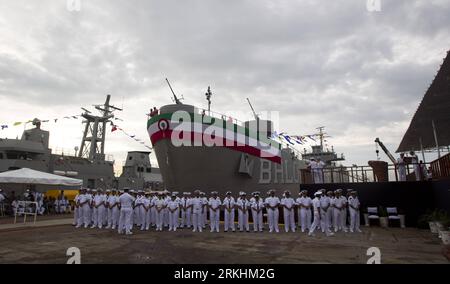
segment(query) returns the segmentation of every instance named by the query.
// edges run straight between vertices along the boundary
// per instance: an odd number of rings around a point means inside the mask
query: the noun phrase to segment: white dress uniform
[[[245,230],[248,231],[250,230],[249,225],[249,210],[251,209],[251,205],[249,201],[245,198],[238,198],[236,204],[238,207],[238,222],[239,230],[241,231]]]
[[[128,234],[132,234],[131,229],[130,231],[132,223],[131,216],[133,209],[133,204],[135,200],[135,198],[126,192],[119,196],[120,210],[120,214],[118,230],[119,234],[120,234],[125,230],[127,235]]]
[[[147,199],[143,194],[140,198],[139,205],[139,219],[138,226],[140,226],[141,230],[144,230],[146,226],[146,219],[147,211],[145,205],[147,203],[146,200]]]
[[[265,201],[266,209],[268,214],[269,232],[273,232],[274,231],[278,233],[279,231],[278,225],[279,211],[278,207],[280,203],[280,199],[279,198],[274,196],[274,197],[268,196]],[[272,209],[267,206],[275,207],[275,209]]]
[[[333,210],[334,214],[333,213],[334,217],[333,223],[334,222],[333,226],[336,233],[339,230],[343,230],[344,228],[342,222],[343,219],[342,214],[343,211],[345,206],[344,201],[342,198],[338,197],[336,197],[334,201],[334,206]]]
[[[182,197],[180,201],[181,213],[181,222],[180,227],[185,227],[190,228],[192,225],[191,212],[192,212],[191,208],[188,208],[189,204],[189,198],[187,197]]]
[[[283,205],[283,212],[285,231],[288,232],[290,230],[295,233],[295,209],[294,211],[295,202],[293,198],[291,197],[285,197],[281,199],[281,205]]]
[[[322,161],[318,162],[313,161],[311,162],[310,163],[311,171],[313,175],[313,179],[315,184],[323,183],[323,168],[325,164]]]
[[[300,221],[299,222],[301,225],[301,232],[305,232],[306,228],[309,231],[311,227],[311,213],[312,201],[310,197],[301,197],[297,198],[297,204],[300,208],[298,213],[299,217],[298,217]]]
[[[107,223],[106,229],[110,229],[112,225],[112,208],[111,208],[115,201],[115,199],[114,195],[110,194],[111,195],[107,195],[106,200],[106,210],[105,208],[106,214],[106,225]]]
[[[208,203],[208,198],[206,197],[202,197],[203,207],[204,208],[202,214],[202,227],[205,228],[208,222],[208,219],[206,207]]]
[[[311,226],[311,228],[309,232],[309,235],[313,235],[314,232],[316,228],[320,227],[320,212],[319,214],[320,208],[320,201],[318,197],[316,197],[312,200],[313,214],[313,222]]]
[[[235,207],[236,203],[234,197],[230,196],[231,197],[227,197],[223,200],[224,212],[224,229],[225,233],[229,229],[231,229],[234,233],[235,229]]]
[[[256,200],[255,198],[254,200],[251,204],[252,213],[253,223],[253,227],[255,232],[257,232],[259,230],[261,233],[263,230],[263,215],[262,211],[264,207],[264,202],[260,199]]]
[[[145,230],[149,230],[150,226],[150,214],[151,216],[150,209],[150,199],[144,196],[143,198],[142,196],[141,203],[140,212],[142,220],[141,221],[141,231]]]
[[[341,216],[341,221],[342,227],[345,233],[346,231],[347,233],[347,218],[348,202],[346,197],[345,196],[341,196],[341,198],[343,201],[343,208]]]
[[[416,181],[420,181],[422,177],[422,170],[420,165],[419,162],[418,156],[414,154],[414,155],[411,156],[411,162],[413,165],[414,170],[416,179]]]
[[[93,210],[96,209],[94,205],[94,200],[98,194],[92,194],[91,203],[91,208],[90,212],[91,220],[91,225],[92,225],[96,222],[97,218],[97,210]]]
[[[156,214],[155,218],[156,224],[156,229],[157,231],[161,231],[163,230],[164,222],[164,213],[167,204],[165,199],[163,198],[159,198],[153,202],[156,210]]]
[[[91,207],[90,206],[91,200],[91,196],[88,194],[80,194],[79,197],[79,205],[80,203],[79,211],[79,215],[77,227],[81,227],[84,223],[84,227],[87,228],[91,222],[90,215],[90,211]]]
[[[142,202],[142,196],[137,194],[135,202],[135,207],[133,213],[133,218],[134,224],[138,226],[139,228],[142,224],[141,212]]]
[[[176,231],[178,226],[179,212],[179,201],[175,200],[169,200],[171,201],[167,202],[167,206],[169,217],[169,231]]]
[[[74,204],[75,202],[74,209],[74,216],[73,225],[76,226],[78,222],[79,214],[78,201],[79,203],[79,195],[81,194],[77,194],[74,199]]]
[[[101,229],[103,225],[105,209],[105,205],[106,199],[105,195],[101,194],[97,194],[94,199],[94,222],[93,227],[97,227],[96,226]]]
[[[406,181],[406,166],[404,161],[400,156],[397,160],[397,165],[399,177],[399,181]]]
[[[210,218],[210,222],[211,232],[215,232],[213,231],[219,232],[220,212],[221,201],[219,197],[213,198],[215,197],[210,197],[208,204],[209,206]]]
[[[334,197],[330,198],[330,208],[328,209],[329,213],[328,219],[330,223],[330,227],[332,227],[334,231],[335,218],[334,217],[334,210],[336,198],[333,196]]]
[[[202,222],[203,215],[202,213],[204,204],[203,199],[204,198],[198,197],[194,197],[189,200],[192,207],[192,212],[193,232],[197,231],[202,232],[203,225],[202,227],[203,220]]]
[[[323,233],[328,232],[330,226],[328,216],[328,212],[331,207],[331,201],[329,197],[327,196],[321,196],[319,200],[320,200],[320,204],[321,208],[320,212],[321,214],[321,229]]]
[[[111,195],[110,199],[111,215],[111,223],[108,224],[108,226],[111,225],[111,227],[113,230],[117,227],[119,222],[120,214],[119,204],[120,204],[118,195]]]
[[[150,211],[151,213],[151,225],[155,226],[156,228],[156,210],[155,203],[158,199],[158,198],[155,194],[151,199],[150,205],[151,207]]]
[[[163,211],[163,225],[166,227],[170,226],[169,225],[169,212],[167,207],[165,207]],[[171,201],[171,200],[170,196],[166,196],[164,199],[166,204],[166,206],[168,202]]]
[[[360,232],[360,210],[359,212],[360,204],[359,199],[356,197],[350,196],[348,200],[349,205],[350,219],[350,232],[354,232],[355,231]]]

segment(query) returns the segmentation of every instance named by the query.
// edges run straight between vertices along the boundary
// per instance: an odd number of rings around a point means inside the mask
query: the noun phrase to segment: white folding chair
[[[399,224],[400,226],[400,218],[398,214],[397,208],[395,207],[387,207],[386,210],[388,214],[388,218],[389,224],[391,220],[396,220]]]
[[[376,207],[367,207],[368,217],[369,221],[369,225],[370,225],[370,221],[373,220],[377,220],[379,223],[379,218],[380,218],[378,214],[378,208]]]

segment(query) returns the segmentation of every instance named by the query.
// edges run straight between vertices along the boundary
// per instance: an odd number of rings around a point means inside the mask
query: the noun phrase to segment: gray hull
[[[307,167],[303,161],[293,158],[291,150],[283,149],[281,153],[281,164],[276,163],[256,156],[249,155],[237,150],[218,146],[209,147],[205,146],[183,146],[177,147],[173,145],[170,139],[163,139],[158,141],[153,145],[165,187],[171,191],[192,191],[198,189],[206,192],[217,191],[222,195],[228,190],[235,194],[241,191],[251,192],[256,191],[265,192],[270,189],[274,189],[280,192],[284,190],[298,191],[300,187],[300,169]],[[173,112],[177,105],[171,105],[161,108],[161,113]],[[182,109],[194,110],[192,106],[180,105]]]

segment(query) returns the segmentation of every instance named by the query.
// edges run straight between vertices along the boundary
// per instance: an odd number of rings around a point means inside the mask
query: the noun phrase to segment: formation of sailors
[[[311,237],[316,230],[330,236],[339,231],[348,232],[360,232],[360,204],[356,191],[348,190],[345,197],[341,189],[330,191],[321,190],[316,192],[312,198],[308,196],[307,190],[301,191],[296,199],[292,197],[290,191],[285,191],[282,198],[277,197],[274,190],[269,191],[267,196],[263,201],[260,192],[253,192],[250,199],[245,192],[240,192],[237,198],[233,197],[231,192],[227,192],[223,200],[218,195],[216,191],[209,193],[211,197],[207,198],[205,193],[197,190],[192,193],[185,192],[181,195],[177,192],[171,193],[167,191],[159,192],[140,190],[136,191],[125,188],[121,190],[82,189],[75,199],[75,207],[74,224],[78,228],[83,227],[117,229],[119,233],[131,234],[134,227],[142,231],[154,228],[158,231],[176,231],[181,228],[188,228],[195,232],[202,232],[209,222],[210,232],[220,232],[220,217],[223,210],[224,221],[223,228],[225,232],[236,230],[250,232],[249,216],[252,215],[253,224],[252,228],[254,232],[263,232],[265,225],[263,221],[264,212],[266,213],[269,232],[279,232],[279,210],[283,210],[285,232],[295,232],[298,226],[302,233],[308,232]],[[237,228],[235,223],[236,211],[238,219]],[[298,222],[296,224],[296,213]]]

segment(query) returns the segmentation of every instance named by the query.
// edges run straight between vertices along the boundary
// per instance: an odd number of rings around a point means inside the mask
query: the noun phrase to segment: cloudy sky
[[[124,120],[119,125],[128,132],[148,141],[145,115],[149,108],[170,103],[170,92],[163,78],[169,77],[177,93],[184,95],[185,103],[206,107],[204,94],[208,85],[213,88],[213,110],[223,113],[238,113],[241,120],[250,118],[246,97],[250,98],[258,112],[275,111],[280,113],[279,130],[293,134],[314,134],[316,127],[324,125],[337,152],[346,154],[346,164],[367,164],[367,160],[376,158],[374,138],[379,136],[391,151],[395,151],[422,97],[435,75],[450,45],[450,0],[381,0],[381,11],[368,12],[366,0],[319,1],[267,0],[183,0],[146,1],[132,0],[113,1],[81,0],[81,11],[68,11],[66,0],[0,0],[0,97],[1,103],[0,124],[9,124],[35,118],[48,119],[81,113],[80,107],[104,102],[106,94],[112,94],[112,103],[125,109],[117,115]],[[55,123],[47,123],[42,127],[51,131],[51,147],[71,150],[80,143],[82,132],[81,121],[73,119]],[[127,151],[147,149],[119,132],[108,133],[106,151],[114,157],[120,167]],[[22,126],[9,128],[0,132],[0,137],[14,138],[24,130]]]

